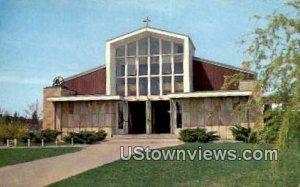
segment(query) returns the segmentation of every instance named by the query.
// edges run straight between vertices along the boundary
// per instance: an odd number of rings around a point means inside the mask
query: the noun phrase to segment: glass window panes
[[[182,74],[183,72],[183,56],[181,55],[178,55],[174,56],[174,73],[177,74]]]
[[[171,54],[171,42],[169,41],[162,40],[162,54]]]
[[[136,66],[135,62],[136,58],[134,58],[130,57],[132,58],[127,58],[128,62],[127,68],[128,76],[132,76],[136,75]]]
[[[183,76],[175,76],[175,81],[174,85],[175,89],[175,92],[182,92],[183,90]]]
[[[150,66],[151,70],[150,74],[153,75],[158,75],[159,73],[159,57],[157,56],[153,57],[151,57],[150,60]]]
[[[135,56],[136,54],[136,42],[135,41],[130,43],[127,45],[127,56]]]
[[[116,48],[116,55],[117,57],[124,56],[125,56],[125,46],[123,45],[124,46],[120,46]]]
[[[163,79],[163,94],[166,94],[171,93],[171,88],[172,90],[171,83],[171,76],[164,76]]]
[[[140,78],[139,81],[139,94],[144,96],[147,95],[148,91],[148,80],[145,76],[145,78]]]
[[[127,79],[128,91],[128,96],[135,96],[136,94],[136,79],[134,76],[133,78],[129,78]]]
[[[156,38],[151,37],[150,40],[150,54],[152,55],[159,54],[159,40]]]
[[[169,56],[163,56],[162,59],[162,73],[165,74],[171,74],[171,56],[167,55]]]
[[[147,55],[148,53],[148,38],[142,38],[144,39],[140,39],[138,42],[139,49],[138,52],[139,50],[139,55]]]
[[[174,54],[183,53],[183,44],[174,42],[173,52]]]
[[[151,77],[151,95],[159,95],[159,77]]]
[[[139,57],[139,75],[147,75],[148,73],[148,69],[147,58],[149,57]]]
[[[123,78],[117,78],[117,94],[123,96],[124,96],[125,88],[125,79]]]
[[[116,58],[116,75],[119,76],[124,76],[125,74],[125,59],[123,58]]]

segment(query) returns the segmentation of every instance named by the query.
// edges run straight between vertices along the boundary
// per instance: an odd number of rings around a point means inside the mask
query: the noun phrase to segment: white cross
[[[145,27],[148,27],[149,26],[149,22],[151,22],[151,21],[148,17],[148,15],[145,20],[142,21],[145,23]]]

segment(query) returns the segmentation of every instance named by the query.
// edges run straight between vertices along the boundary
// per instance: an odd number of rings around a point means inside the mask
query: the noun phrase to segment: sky
[[[239,67],[241,66],[241,62],[247,59],[240,46],[235,43],[244,35],[258,26],[256,22],[250,18],[255,15],[266,15],[283,8],[284,0],[163,0],[117,0],[21,0],[0,0],[0,107],[12,113],[17,112],[23,116],[26,106],[38,100],[42,106],[42,95],[44,87],[52,85],[53,78],[57,76],[67,77],[98,66],[105,63],[105,41],[125,33],[144,27],[143,21],[148,15],[151,20],[150,26],[152,27],[189,35],[196,47],[195,55],[204,58]]]

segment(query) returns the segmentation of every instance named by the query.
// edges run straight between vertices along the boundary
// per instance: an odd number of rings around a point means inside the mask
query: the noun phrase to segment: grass
[[[67,186],[298,186],[300,183],[300,152],[299,148],[292,151],[283,153],[279,155],[279,160],[276,165],[277,169],[274,169],[274,162],[268,161],[200,161],[199,160],[193,161],[189,160],[185,161],[137,161],[133,160],[125,161],[117,161],[98,168],[93,169],[83,173],[51,185],[52,187]],[[245,149],[264,149],[271,146],[266,146],[242,143],[226,143],[222,144],[212,143],[205,144],[193,143],[166,149],[186,149],[193,150],[197,149],[201,146],[202,150],[209,149],[236,149],[239,153]]]
[[[20,148],[4,149],[0,149],[0,167],[20,163],[26,162],[38,159],[55,156],[64,154],[69,153],[75,152],[80,150],[80,148],[74,147],[65,147],[63,148]]]

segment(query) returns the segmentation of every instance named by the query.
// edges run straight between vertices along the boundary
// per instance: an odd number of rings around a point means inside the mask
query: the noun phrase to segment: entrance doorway
[[[163,133],[170,133],[170,102],[168,101],[153,101],[151,102],[152,110],[152,133],[158,134]]]
[[[142,101],[137,101],[139,102],[128,102],[128,133],[131,134],[145,134],[146,132],[146,102]]]

